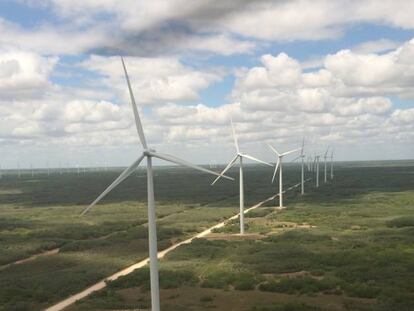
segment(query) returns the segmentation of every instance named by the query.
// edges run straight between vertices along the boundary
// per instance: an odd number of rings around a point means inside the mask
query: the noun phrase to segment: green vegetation
[[[386,166],[340,165],[335,172],[335,182],[323,185],[316,191],[312,184],[307,185],[305,197],[300,196],[297,189],[286,194],[287,209],[280,212],[270,207],[275,203],[270,202],[246,215],[247,237],[237,236],[239,228],[237,220],[216,231],[214,235],[177,248],[161,261],[160,282],[164,310],[225,310],[232,306],[244,311],[273,310],[411,310],[414,302],[414,166],[395,164]],[[0,310],[39,310],[147,256],[146,199],[144,178],[131,178],[85,217],[78,217],[81,210],[117,175],[113,172],[101,172],[79,177],[68,175],[19,180],[7,175],[0,182],[0,266]],[[156,182],[159,249],[164,248],[238,212],[238,184],[223,180],[212,188],[209,177],[185,169],[163,168],[156,171]],[[108,284],[107,288],[72,306],[69,310],[149,308],[149,269],[141,269]],[[246,206],[252,205],[274,194],[276,186],[269,183],[271,170],[254,166],[246,168]],[[58,254],[39,257],[24,264],[3,266],[11,262],[56,247],[61,248]],[[299,180],[299,167],[286,165],[286,184],[292,185]],[[144,177],[141,170],[137,177]]]

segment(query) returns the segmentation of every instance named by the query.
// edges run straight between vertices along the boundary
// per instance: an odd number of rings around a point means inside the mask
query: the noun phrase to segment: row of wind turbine
[[[110,192],[135,171],[144,159],[146,159],[147,165],[147,198],[149,259],[150,271],[151,303],[151,311],[160,311],[159,278],[157,253],[158,255],[156,221],[156,212],[154,188],[152,159],[155,158],[201,171],[218,177],[212,183],[213,186],[220,178],[224,178],[234,180],[233,178],[224,175],[230,168],[239,163],[239,189],[240,211],[239,215],[240,223],[240,233],[244,234],[244,190],[243,167],[244,159],[248,159],[264,165],[273,166],[273,165],[240,151],[237,136],[231,120],[232,133],[236,150],[236,154],[221,173],[217,173],[169,154],[160,153],[150,148],[147,143],[135,100],[127,70],[123,59],[121,58],[124,73],[129,93],[137,131],[140,142],[144,150],[142,154],[113,181],[80,215],[84,215]],[[279,208],[283,208],[283,158],[288,155],[301,150],[299,157],[302,161],[301,168],[301,193],[304,194],[304,165],[305,157],[303,140],[301,148],[296,149],[281,153],[276,150],[273,146],[269,145],[270,149],[277,155],[277,161],[272,180],[273,183],[279,168]],[[317,177],[319,174],[319,155],[314,159],[317,160]],[[331,165],[331,178],[333,178],[333,165]]]

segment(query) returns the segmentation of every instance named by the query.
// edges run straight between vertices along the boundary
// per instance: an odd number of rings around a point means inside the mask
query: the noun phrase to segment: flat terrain
[[[0,310],[39,310],[73,294],[117,271],[147,257],[146,183],[144,170],[140,170],[121,185],[85,217],[79,217],[80,212],[118,176],[119,171],[91,172],[79,176],[75,173],[55,174],[51,175],[36,173],[34,177],[25,173],[20,179],[15,175],[4,175],[0,183]],[[185,169],[175,167],[155,169],[155,186],[157,205],[159,250],[164,249],[172,244],[195,234],[238,212],[238,184],[224,179],[212,188],[210,176]],[[272,193],[276,186],[268,184],[272,174],[271,168],[248,167],[246,171],[246,203],[251,204]]]
[[[280,212],[272,208],[274,202],[247,215],[247,237],[237,236],[238,226],[236,221],[204,238],[178,248],[161,261],[162,306],[164,310],[397,310],[412,310],[414,302],[414,162],[340,164],[335,173],[335,180],[317,190],[310,185],[304,198],[295,191],[288,193],[285,201],[289,208]],[[86,217],[78,217],[80,211],[116,177],[117,172],[87,173],[84,177],[73,174],[18,178],[6,175],[0,182],[0,239],[2,246],[0,253],[0,304],[3,310],[39,310],[147,256],[145,174],[141,171],[131,178]],[[161,168],[156,171],[156,192],[160,250],[238,212],[237,182],[224,181],[210,188],[210,177],[179,168]],[[72,306],[69,310],[147,309],[149,305],[149,270],[144,268],[109,284],[107,288]],[[246,169],[246,206],[250,206],[274,194],[276,186],[269,183],[272,173],[271,169],[253,166]],[[286,167],[286,184],[291,185],[299,181],[299,166]],[[11,263],[49,250],[53,251],[16,264]]]

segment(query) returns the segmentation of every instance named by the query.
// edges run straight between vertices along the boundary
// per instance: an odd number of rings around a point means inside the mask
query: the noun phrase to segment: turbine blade
[[[237,153],[239,153],[239,147],[236,133],[234,127],[232,119],[230,119],[231,121],[231,125],[233,138],[235,143]]]
[[[279,157],[281,155],[274,147],[269,144],[267,144],[271,150],[277,154]]]
[[[277,170],[279,166],[280,162],[280,158],[278,157],[277,163],[275,167],[274,173],[272,179],[272,183],[273,183],[276,176]]]
[[[131,86],[129,78],[125,64],[123,58],[121,57],[123,67],[130,95],[132,107],[134,115],[137,131],[142,145],[143,145],[144,149],[148,149],[144,133],[138,111],[133,92]]]
[[[264,165],[273,166],[273,165],[264,161],[258,159],[254,157],[247,154],[242,154],[242,157],[245,157],[253,161],[264,164]]]
[[[291,162],[295,162],[296,161],[302,157],[302,155],[299,155],[299,156],[292,160]]]
[[[232,167],[236,162],[239,156],[240,155],[236,155],[223,170],[220,174],[222,175]],[[218,176],[212,183],[211,185],[213,185],[219,180],[221,176]]]
[[[282,153],[282,156],[284,156],[298,151],[302,149],[301,148],[297,148],[297,149],[292,150]]]
[[[130,176],[139,165],[142,160],[143,160],[144,156],[145,155],[142,155],[132,164],[121,173],[110,186],[108,186],[106,190],[102,193],[81,213],[81,217],[85,214],[95,205],[103,198],[113,189],[129,176]]]
[[[232,178],[204,168],[200,166],[193,164],[189,162],[176,157],[168,154],[163,154],[155,152],[149,152],[150,155],[157,158],[170,162],[181,165],[211,174],[225,178],[231,180],[235,180]]]

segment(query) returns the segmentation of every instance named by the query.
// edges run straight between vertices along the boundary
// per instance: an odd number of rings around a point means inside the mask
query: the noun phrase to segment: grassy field
[[[289,209],[279,212],[268,206],[254,211],[247,219],[247,237],[241,238],[237,235],[238,225],[236,221],[208,237],[177,249],[161,262],[162,307],[167,310],[411,310],[414,298],[414,162],[387,162],[383,163],[340,163],[335,173],[336,182],[324,185],[317,191],[310,183],[307,196],[301,197],[296,191],[288,193],[286,199]],[[79,217],[79,212],[117,176],[117,171],[88,173],[84,176],[69,174],[51,176],[39,175],[19,179],[14,176],[5,176],[0,181],[0,294],[0,310],[39,310],[82,289],[106,276],[147,256],[146,205],[145,171],[141,171],[129,179],[86,217]],[[155,187],[157,203],[159,249],[164,248],[237,212],[238,200],[238,182],[223,181],[211,188],[210,176],[179,168],[156,168]],[[149,303],[148,270],[143,269],[112,283],[108,288],[73,306],[70,310],[95,310],[147,308]],[[273,195],[276,185],[270,185],[271,168],[251,166],[246,168],[246,207]],[[48,250],[59,248],[59,253],[40,257],[22,264],[7,266],[11,262]],[[286,186],[299,181],[299,166],[286,166]]]
[[[413,310],[414,299],[414,166],[389,165],[383,166],[343,165],[336,173],[336,181],[323,186],[316,192],[314,188],[303,198],[294,193],[288,196],[289,208],[280,212],[270,207],[260,208],[247,217],[248,235],[242,238],[234,233],[238,231],[236,222],[203,239],[181,247],[167,256],[161,263],[160,279],[163,310],[374,310]],[[72,306],[69,310],[95,310],[149,308],[149,270],[143,269],[109,284],[108,288]]]

